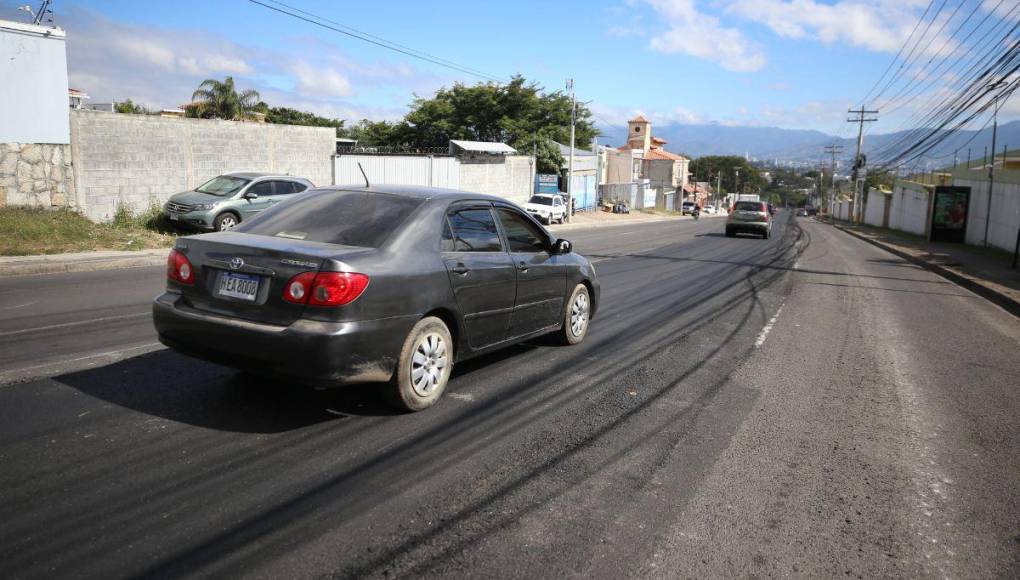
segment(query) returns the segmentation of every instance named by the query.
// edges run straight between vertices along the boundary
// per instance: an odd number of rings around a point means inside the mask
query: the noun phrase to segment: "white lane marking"
[[[37,301],[32,301],[23,304],[11,306],[4,307],[0,309],[5,310],[10,310],[23,308],[37,303]]]
[[[104,317],[93,319],[45,326],[12,331],[0,332],[0,337],[4,337],[55,329],[66,328],[106,321],[138,318],[151,315],[151,312],[145,312],[132,314]]]
[[[783,306],[780,306],[775,315],[773,316],[762,330],[758,336],[755,343],[755,348],[761,347],[764,343],[769,333],[780,315]]]
[[[41,378],[47,375],[45,371],[33,376],[23,374],[44,369],[55,369],[59,370],[72,364],[105,357],[110,358],[110,363],[122,359],[128,353],[144,349],[153,349],[153,347],[163,347],[160,342],[152,342],[123,349],[92,354],[70,359],[14,369],[0,373],[0,388],[12,385],[4,384],[22,378]],[[92,363],[84,366],[89,367]]]

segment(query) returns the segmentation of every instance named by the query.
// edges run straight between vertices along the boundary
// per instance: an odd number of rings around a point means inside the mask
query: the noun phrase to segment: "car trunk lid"
[[[178,242],[177,249],[185,255],[198,275],[195,285],[182,287],[182,293],[188,305],[198,310],[251,321],[279,325],[289,325],[301,316],[306,306],[283,300],[283,292],[288,281],[299,273],[328,269],[346,256],[371,251],[365,248],[234,232],[223,232],[184,238]]]

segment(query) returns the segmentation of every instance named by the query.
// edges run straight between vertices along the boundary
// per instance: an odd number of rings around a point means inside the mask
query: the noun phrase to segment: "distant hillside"
[[[731,126],[716,124],[675,124],[653,125],[653,134],[668,141],[667,150],[683,153],[693,157],[709,155],[746,155],[761,160],[778,160],[788,162],[817,162],[824,157],[823,147],[835,143],[844,146],[844,163],[851,159],[856,145],[855,138],[841,139],[819,131],[785,129],[773,127]],[[986,146],[991,145],[991,127],[978,131],[961,131],[949,137],[927,156],[937,158],[930,163],[937,166],[952,164],[954,151],[959,150],[960,162],[965,161],[967,148],[971,149],[972,159],[980,159]],[[997,148],[1001,154],[1002,147],[1020,148],[1020,121],[1012,121],[999,126]],[[865,141],[865,152],[873,154],[894,143],[907,132],[867,135]],[[599,142],[619,146],[626,141],[627,126],[599,126],[603,133]]]

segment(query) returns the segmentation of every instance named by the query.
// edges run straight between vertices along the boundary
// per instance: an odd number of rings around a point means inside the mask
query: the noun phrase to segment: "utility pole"
[[[739,200],[740,191],[739,184],[739,168],[734,168],[735,175],[734,196],[734,203]]]
[[[988,167],[989,182],[984,233],[983,245],[987,247],[988,243],[991,207],[994,185],[994,168],[997,132],[997,115],[999,108],[999,94],[997,93],[994,98],[993,105],[993,128],[991,150],[992,151],[991,162]],[[988,86],[988,90],[995,90],[1007,85],[1005,81],[1001,80]],[[1005,170],[1005,156],[1003,157],[1004,168]]]
[[[570,139],[570,151],[568,167],[568,180],[567,187],[568,199],[566,220],[568,223],[572,221],[573,205],[573,194],[572,196],[575,138],[576,104],[573,78],[567,80],[567,90],[569,90],[571,95],[571,116]]]
[[[834,143],[824,148],[825,152],[829,153],[831,157],[831,183],[829,205],[829,210],[830,216],[833,216],[836,197],[836,155],[841,154],[843,150],[843,146]]]
[[[863,214],[862,209],[863,187],[863,183],[859,183],[859,178],[860,170],[866,166],[866,158],[862,155],[863,141],[863,131],[864,123],[869,122],[876,122],[878,118],[868,118],[867,115],[876,115],[880,112],[877,110],[866,110],[863,105],[857,110],[848,110],[848,112],[856,117],[848,119],[847,122],[852,123],[857,123],[859,127],[857,142],[857,148],[852,175],[852,179],[854,187],[853,218],[853,223],[860,223]]]
[[[720,171],[717,177],[718,182],[717,191],[717,197],[721,202],[722,190],[721,185],[722,171]],[[718,204],[719,203],[717,200],[717,209],[721,209],[720,208]]]

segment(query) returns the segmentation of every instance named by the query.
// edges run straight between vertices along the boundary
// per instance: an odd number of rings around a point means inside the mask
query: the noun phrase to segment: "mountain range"
[[[853,157],[856,147],[856,137],[842,138],[813,130],[787,129],[776,127],[742,126],[715,124],[671,124],[653,125],[653,134],[667,141],[666,149],[694,158],[709,155],[737,155],[763,161],[778,161],[784,164],[816,164],[830,161],[824,150],[827,145],[835,144],[843,147],[842,155],[837,157],[844,167]],[[992,140],[992,130],[990,126],[980,130],[962,130],[950,135],[926,156],[918,166],[926,169],[952,165],[954,152],[961,163],[966,160],[968,147],[974,160],[981,159]],[[909,130],[882,134],[866,134],[864,152],[873,156],[908,136]],[[999,124],[996,149],[1000,155],[1004,145],[1020,149],[1020,120]],[[627,133],[627,126],[599,126],[601,133],[600,142],[615,146],[624,144]],[[902,150],[910,142],[907,140],[895,146],[894,151]]]

